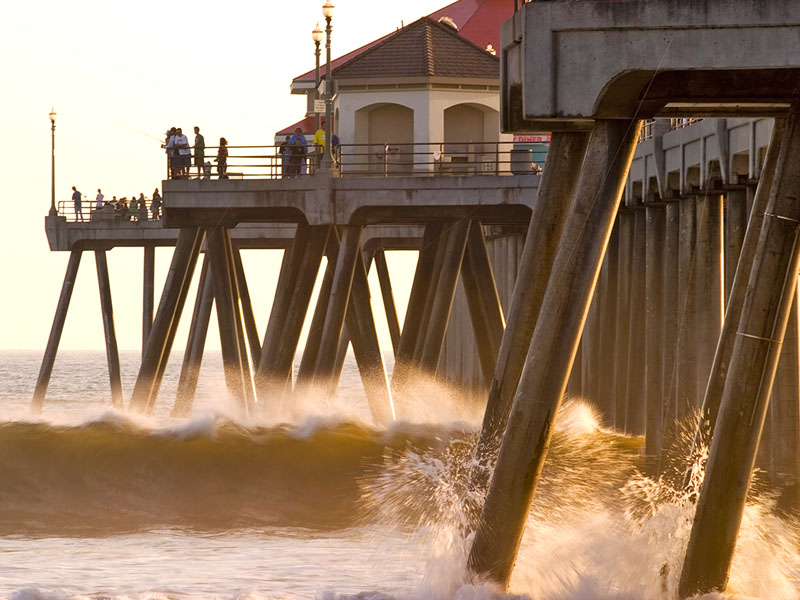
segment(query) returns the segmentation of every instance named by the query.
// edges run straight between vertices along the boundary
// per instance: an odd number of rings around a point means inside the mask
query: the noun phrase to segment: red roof
[[[424,17],[362,53],[334,71],[334,76],[337,80],[356,79],[410,77],[454,77],[497,80],[499,76],[499,59],[460,35],[449,25],[440,23],[428,17]]]
[[[429,15],[434,21],[446,16],[451,18],[459,28],[459,33],[464,37],[482,48],[490,44],[499,52],[500,44],[500,30],[501,24],[511,18],[514,12],[512,0],[459,0]]]
[[[315,116],[312,115],[280,131],[276,132],[275,136],[288,135],[294,134],[296,128],[300,128],[303,133],[309,133],[314,134],[316,131],[316,123]]]
[[[432,19],[437,21],[443,17],[449,17],[455,22],[459,29],[459,34],[483,49],[490,43],[499,53],[500,41],[500,25],[513,16],[513,2],[509,0],[458,0],[428,15]],[[395,35],[398,31],[394,31],[332,61],[332,69],[342,66],[357,56],[389,37]],[[314,82],[316,71],[312,70],[294,79],[295,82]],[[321,68],[321,76],[324,76],[324,68]]]

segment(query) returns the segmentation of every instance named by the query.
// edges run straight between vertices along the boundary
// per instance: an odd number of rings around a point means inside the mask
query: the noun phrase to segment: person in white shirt
[[[162,146],[165,150],[168,158],[169,176],[171,178],[175,178],[179,171],[178,165],[179,161],[176,148],[174,143],[177,132],[175,127],[171,127],[166,133],[166,142]]]
[[[182,133],[182,129],[178,127],[173,143],[174,147],[177,149],[177,153],[179,176],[188,176],[191,160],[191,151],[187,136]]]
[[[97,189],[96,203],[95,207],[97,211],[97,209],[101,209],[103,208],[103,204],[104,196],[101,191],[101,189]]]

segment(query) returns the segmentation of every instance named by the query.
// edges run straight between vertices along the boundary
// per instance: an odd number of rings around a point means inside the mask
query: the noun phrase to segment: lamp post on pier
[[[315,91],[314,96],[315,102],[319,97],[320,73],[320,57],[321,51],[320,46],[324,33],[317,22],[316,26],[312,31],[312,36],[315,46]],[[320,114],[317,112],[315,104],[315,131],[320,129]]]
[[[49,213],[50,216],[57,216],[57,210],[55,204],[55,127],[56,113],[53,107],[48,115],[51,122],[51,205]]]
[[[329,170],[332,166],[332,155],[331,151],[332,143],[331,119],[332,89],[331,58],[331,35],[332,29],[331,22],[333,14],[334,6],[331,0],[326,0],[322,8],[323,15],[326,21],[326,68],[325,101],[326,114],[325,123],[325,146],[322,160],[321,167]]]

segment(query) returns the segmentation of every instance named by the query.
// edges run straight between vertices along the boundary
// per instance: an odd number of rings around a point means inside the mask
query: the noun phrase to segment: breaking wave
[[[433,452],[464,432],[457,424],[449,428],[400,424],[388,431],[377,431],[357,422],[339,422],[329,419],[309,419],[299,425],[248,426],[220,417],[196,418],[175,427],[154,428],[113,412],[78,425],[59,425],[43,422],[9,422],[0,425],[0,535],[92,535],[170,526],[212,530],[273,525],[318,528],[344,528],[371,517],[365,511],[356,511],[359,495],[358,478],[380,467],[389,455],[406,451]]]

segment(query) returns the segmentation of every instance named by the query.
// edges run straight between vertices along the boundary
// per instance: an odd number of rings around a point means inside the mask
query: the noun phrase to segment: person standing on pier
[[[286,135],[284,141],[280,144],[279,149],[279,153],[281,157],[282,167],[282,177],[288,177],[290,174],[290,167],[291,151],[289,143],[290,143],[290,136]]]
[[[179,170],[177,152],[175,148],[175,139],[177,131],[175,127],[171,127],[166,133],[166,140],[162,147],[164,148],[168,158],[168,170],[170,178],[175,178]]]
[[[202,176],[205,159],[204,153],[205,147],[204,137],[200,132],[200,128],[196,125],[194,128],[195,137],[194,142],[194,164],[197,169],[198,178]]]
[[[95,209],[97,210],[103,208],[103,204],[104,196],[101,191],[101,189],[98,189],[97,192]]]
[[[222,136],[219,141],[219,145],[217,157],[215,160],[217,163],[218,179],[227,179],[226,171],[227,169],[227,159],[228,157],[227,140]]]
[[[147,221],[147,215],[148,213],[146,203],[146,199],[142,191],[138,200],[139,209],[139,213],[137,217],[137,221]]]
[[[156,220],[160,219],[161,208],[162,202],[161,197],[157,188],[154,191],[150,206],[151,210],[152,220]]]
[[[290,149],[292,154],[292,162],[296,165],[296,157],[300,154],[302,154],[302,160],[299,164],[298,170],[293,174],[306,174],[307,170],[306,160],[307,150],[307,142],[301,128],[297,127],[289,142]],[[302,146],[302,150],[297,150],[296,147],[299,143]]]
[[[177,157],[179,165],[178,172],[179,177],[187,177],[190,171],[191,161],[191,150],[189,145],[187,136],[184,135],[181,128],[177,128],[176,134],[174,140],[174,146],[177,150]]]
[[[77,190],[75,186],[72,186],[73,193],[72,198],[74,205],[74,209],[76,217],[76,220],[83,222],[82,207],[81,199],[83,194]]]
[[[315,149],[312,160],[313,168],[317,169],[321,163],[321,160],[324,153],[326,136],[325,127],[325,121],[324,119],[320,121],[320,126],[314,135],[313,142]]]

